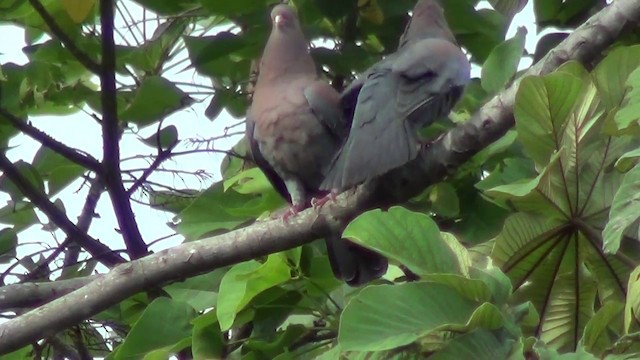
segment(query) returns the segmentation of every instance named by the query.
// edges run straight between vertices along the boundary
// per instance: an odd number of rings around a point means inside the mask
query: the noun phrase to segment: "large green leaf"
[[[187,107],[193,104],[194,100],[177,87],[174,83],[160,76],[152,76],[146,78],[142,83],[136,93],[130,105],[120,113],[120,119],[124,121],[129,121],[137,124],[141,126],[145,126],[163,119],[172,113]]]
[[[555,73],[544,77],[528,77],[523,79],[518,90],[514,112],[519,139],[523,145],[527,154],[534,160],[538,169],[546,166],[553,154],[563,146],[563,136],[567,131],[568,121],[573,112],[576,103],[583,87],[583,80],[565,73]]]
[[[114,359],[139,359],[150,351],[174,345],[182,340],[191,336],[192,326],[190,322],[195,316],[195,310],[185,303],[172,300],[164,297],[159,297],[148,305],[140,317],[134,324],[121,346],[117,348]]]
[[[618,251],[623,236],[629,227],[633,226],[637,235],[637,221],[640,216],[640,163],[624,176],[624,179],[613,200],[610,213],[609,220],[606,225],[602,234],[604,239],[604,249],[609,253],[614,253]]]
[[[406,345],[444,326],[462,325],[467,322],[479,304],[466,299],[451,288],[442,284],[423,282],[418,282],[393,286],[385,285],[367,287],[349,302],[342,315],[338,338],[339,344],[343,350],[364,351],[380,351]]]
[[[284,282],[290,278],[290,269],[286,262],[283,254],[273,254],[268,257],[266,262],[263,265],[255,261],[251,261],[238,264],[232,267],[224,276],[221,282],[216,310],[221,329],[226,330],[232,326],[237,314],[256,296],[265,290],[271,288]]]
[[[185,281],[174,283],[163,288],[171,297],[173,300],[186,303],[193,307],[196,311],[202,311],[215,305],[217,299],[219,286],[224,275],[228,269],[222,268],[208,273],[187,279]]]
[[[41,146],[35,156],[32,164],[47,182],[49,195],[53,196],[65,187],[80,177],[86,169],[72,162],[58,153],[45,146]]]
[[[232,189],[224,190],[222,183],[216,183],[204,192],[194,201],[189,204],[179,215],[181,221],[178,226],[178,231],[190,240],[197,239],[206,234],[222,230],[230,230],[251,219],[259,216],[266,211],[272,211],[284,201],[272,190],[263,194],[255,193],[243,194]]]
[[[621,106],[627,90],[625,85],[630,74],[640,66],[640,46],[632,46],[630,47],[618,47],[613,49],[598,65],[593,73],[595,83],[597,87],[603,103],[609,111]]]
[[[217,315],[216,311],[212,310],[199,316],[193,320],[192,348],[191,348],[194,359],[222,358],[225,344],[225,340],[221,331],[217,319]]]
[[[343,237],[370,248],[401,264],[407,266],[410,270],[419,275],[433,273],[458,273],[462,270],[452,250],[442,238],[436,224],[426,215],[410,211],[400,207],[392,207],[386,213],[379,210],[372,210],[359,216],[347,226],[343,233]]]
[[[512,79],[516,72],[524,49],[526,37],[526,28],[520,27],[514,37],[502,43],[494,48],[482,66],[482,86],[488,93],[493,94],[500,90]]]
[[[454,338],[447,345],[443,350],[438,351],[428,359],[441,360],[452,360],[465,359],[484,360],[507,359],[509,354],[512,350],[513,342],[500,340],[490,331],[483,329],[478,329]]]

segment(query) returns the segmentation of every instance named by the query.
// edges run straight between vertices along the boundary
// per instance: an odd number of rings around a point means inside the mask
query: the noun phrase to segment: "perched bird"
[[[339,94],[328,84],[319,78],[296,14],[290,6],[282,4],[273,8],[271,15],[273,27],[262,57],[252,104],[247,116],[246,132],[253,158],[275,188],[291,205],[285,219],[309,205],[313,197],[324,195],[318,190],[325,172],[347,135],[349,127],[348,120],[342,116]],[[326,239],[329,258],[335,275],[351,285],[358,285],[379,277],[386,271],[387,264],[386,259],[367,249],[342,240],[338,234],[334,234]]]
[[[413,16],[400,40],[398,50],[370,68],[342,93],[343,106],[347,114],[352,114],[353,120],[347,141],[334,160],[320,188],[326,190],[343,190],[392,170],[416,158],[422,145],[416,131],[447,114],[459,99],[470,77],[470,65],[467,58],[458,46],[444,16],[444,12],[437,0],[419,0],[413,11]]]

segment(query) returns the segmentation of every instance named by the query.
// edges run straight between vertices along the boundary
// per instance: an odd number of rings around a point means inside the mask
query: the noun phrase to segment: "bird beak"
[[[274,20],[275,24],[279,26],[284,24],[285,22],[285,17],[281,15],[276,15]]]

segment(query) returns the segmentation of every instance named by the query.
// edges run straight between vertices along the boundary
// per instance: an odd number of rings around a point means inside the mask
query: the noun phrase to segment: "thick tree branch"
[[[18,308],[32,308],[43,304],[78,289],[96,279],[96,276],[88,276],[86,277],[77,278],[47,282],[39,282],[15,284],[0,287],[0,312]]]
[[[103,143],[103,173],[104,181],[112,203],[115,213],[129,256],[135,260],[147,254],[147,247],[143,240],[130,203],[129,196],[122,181],[120,167],[120,149],[119,145],[121,132],[117,114],[115,70],[116,65],[114,35],[114,0],[100,0],[101,37],[102,43],[102,66],[100,70],[101,94],[103,117],[102,121]]]
[[[25,196],[55,224],[66,234],[68,238],[78,243],[90,253],[94,258],[110,267],[126,261],[115,253],[106,245],[91,237],[85,232],[81,230],[69,220],[67,216],[50,201],[46,195],[37,189],[26,179],[3,153],[0,153],[0,170]]]
[[[85,53],[78,48],[74,42],[56,22],[54,18],[50,15],[39,0],[29,0],[29,2],[50,29],[53,34],[78,61],[90,71],[99,75],[100,67],[97,62],[92,59]]]
[[[26,122],[22,120],[3,108],[0,108],[0,115],[4,117],[14,127],[38,142],[69,160],[87,169],[97,173],[101,170],[100,163],[94,158],[87,154],[82,153],[54,139],[47,134]]]
[[[202,273],[220,267],[302,245],[339,228],[341,219],[349,218],[371,207],[407,200],[420,190],[440,180],[456,166],[465,161],[483,147],[499,138],[513,125],[512,111],[518,81],[487,104],[470,121],[451,131],[423,152],[422,156],[382,180],[377,186],[371,185],[361,187],[354,196],[340,195],[338,205],[345,205],[328,215],[325,210],[319,215],[312,210],[303,211],[287,225],[278,220],[256,224],[221,235],[181,245],[117,267],[81,289],[0,325],[0,353],[7,352],[77,323],[146,288]],[[617,0],[581,26],[538,64],[527,71],[526,75],[548,73],[567,60],[590,61],[610,44],[628,21],[640,18],[640,3],[636,0]]]

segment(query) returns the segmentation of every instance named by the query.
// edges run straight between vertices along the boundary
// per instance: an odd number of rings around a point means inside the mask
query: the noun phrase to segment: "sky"
[[[73,115],[61,117],[46,116],[30,117],[31,124],[54,138],[72,147],[84,150],[100,160],[102,149],[100,126],[86,113],[80,112]],[[208,139],[223,133],[225,128],[241,121],[233,118],[224,112],[213,122],[203,115],[210,98],[200,95],[195,97],[203,101],[170,116],[165,121],[165,125],[175,124],[180,132],[180,139]],[[167,161],[164,167],[189,171],[205,171],[213,176],[203,182],[189,175],[181,179],[166,173],[155,174],[151,179],[180,188],[205,190],[213,181],[220,180],[219,170],[222,154],[200,153]],[[175,232],[165,224],[172,221],[173,215],[134,202],[132,205],[142,234],[147,243]],[[116,232],[117,224],[108,195],[104,194],[101,198],[96,211],[101,217],[94,220],[89,234],[112,247],[124,248],[121,236]],[[18,258],[23,257],[41,249],[41,241],[54,247],[66,237],[61,231],[50,232],[42,230],[42,226],[36,225],[19,234]],[[17,27],[9,25],[0,25],[0,33],[3,39],[0,57],[0,63],[12,62],[24,65],[28,60],[21,50],[24,46],[24,31]],[[527,7],[515,17],[506,37],[511,39],[520,25],[527,28],[526,49],[532,54],[539,38],[550,30],[537,35],[534,20],[532,0]],[[88,187],[82,186],[83,180],[77,180],[55,197],[63,200],[68,218],[75,222],[82,208]],[[156,126],[138,130],[137,134],[124,134],[121,144],[121,157],[125,158],[139,154],[155,154],[155,149],[144,145],[137,139],[155,134]],[[20,134],[10,141],[9,159],[31,161],[39,147],[39,143]],[[183,70],[185,66],[177,66],[167,77],[172,80],[210,86],[210,81],[191,70]],[[151,246],[151,250],[156,251],[176,245],[183,241],[182,236],[175,236]],[[228,149],[240,139],[240,135],[218,141],[213,145],[217,149]],[[148,167],[148,162],[141,160],[133,160],[123,163],[123,169]],[[129,9],[134,15],[142,12],[138,6],[131,2]],[[0,192],[0,207],[5,205],[9,198]],[[519,69],[528,67],[532,61],[524,58]],[[478,66],[472,66],[472,76],[478,77],[480,73]],[[182,143],[177,149],[186,150],[194,147]],[[478,7],[491,7],[486,1],[482,1]],[[231,131],[244,131],[243,124]],[[123,22],[115,24],[125,32]],[[46,223],[46,217],[39,213],[40,220]],[[177,57],[184,60],[186,51]],[[147,29],[150,33],[155,29],[151,28]],[[13,271],[23,272],[22,268]],[[0,223],[0,230],[5,226]],[[0,265],[0,272],[5,268]],[[102,272],[107,269],[97,268]]]

